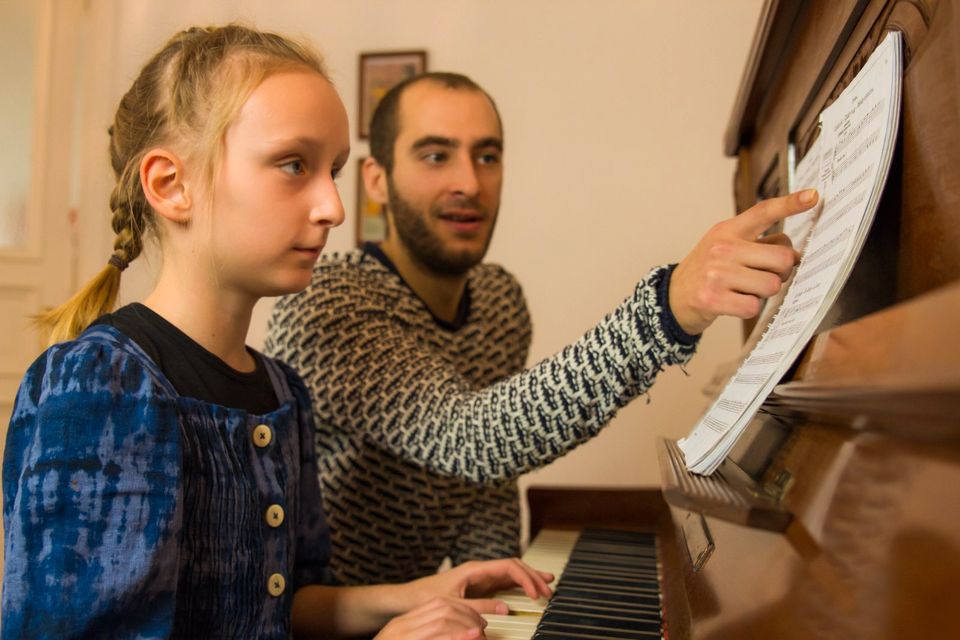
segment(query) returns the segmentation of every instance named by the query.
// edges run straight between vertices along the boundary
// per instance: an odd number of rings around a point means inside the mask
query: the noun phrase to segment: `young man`
[[[532,329],[522,293],[516,280],[501,267],[482,263],[499,211],[502,174],[503,134],[499,115],[492,99],[470,79],[456,74],[430,73],[399,84],[383,98],[371,122],[371,155],[362,168],[369,197],[386,205],[389,235],[384,243],[321,259],[309,290],[278,302],[270,323],[266,351],[296,367],[313,392],[321,482],[334,540],[332,569],[347,584],[407,580],[433,572],[446,556],[455,563],[519,553],[518,475],[548,463],[598,433],[620,408],[649,387],[662,367],[686,362],[694,353],[698,335],[721,313],[747,318],[759,312],[761,298],[775,294],[797,260],[791,247],[753,240],[776,220],[811,207],[816,194],[770,200],[715,226],[679,265],[656,268],[600,323],[560,353],[524,371]]]

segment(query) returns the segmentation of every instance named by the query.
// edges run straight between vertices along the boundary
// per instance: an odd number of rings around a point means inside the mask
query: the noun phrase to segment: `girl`
[[[318,489],[308,393],[293,370],[244,346],[253,305],[260,298],[304,289],[330,229],[345,217],[334,181],[349,152],[346,113],[316,54],[279,36],[234,26],[190,30],[178,34],[148,63],[120,103],[110,135],[111,160],[118,181],[111,197],[115,249],[103,271],[69,302],[43,317],[55,344],[34,363],[22,381],[9,431],[3,469],[6,568],[3,583],[3,629],[6,637],[194,637],[285,638],[292,635],[344,636],[381,632],[380,637],[476,637],[482,634],[481,612],[506,612],[502,602],[459,599],[519,584],[532,597],[549,594],[549,577],[515,560],[472,563],[412,583],[354,588],[323,586],[330,547]],[[112,312],[122,270],[140,254],[146,231],[157,236],[164,257],[156,287],[144,301]]]

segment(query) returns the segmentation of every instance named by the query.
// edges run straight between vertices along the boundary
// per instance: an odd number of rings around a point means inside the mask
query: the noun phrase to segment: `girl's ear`
[[[179,224],[185,224],[190,221],[192,209],[192,201],[189,188],[185,180],[183,163],[177,155],[163,148],[155,148],[146,153],[140,163],[140,179],[142,188],[146,198],[153,209],[157,214],[170,221]]]
[[[386,173],[385,169],[372,157],[367,157],[364,161],[362,167],[362,171],[365,188],[369,198],[378,204],[385,205],[388,201],[388,191]]]

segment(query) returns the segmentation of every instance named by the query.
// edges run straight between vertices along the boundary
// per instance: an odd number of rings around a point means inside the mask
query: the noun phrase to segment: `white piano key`
[[[550,600],[544,597],[533,601],[518,588],[496,594],[496,598],[504,601],[512,611],[527,615],[485,615],[488,625],[484,632],[488,640],[507,640],[522,639],[527,640],[532,637],[543,611]],[[562,573],[568,558],[579,536],[579,531],[542,530],[522,556],[523,561],[538,570],[547,571],[554,574],[553,588]]]
[[[483,632],[488,640],[529,640],[533,636],[540,619],[540,615],[485,615],[488,625]]]
[[[532,600],[520,590],[512,590],[507,592],[502,592],[495,595],[496,599],[503,601],[509,606],[511,611],[517,612],[536,613],[543,612],[550,599],[543,597]]]

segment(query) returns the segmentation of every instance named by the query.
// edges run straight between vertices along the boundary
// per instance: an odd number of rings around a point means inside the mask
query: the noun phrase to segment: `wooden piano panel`
[[[950,602],[957,602],[960,553],[955,510],[955,489],[960,481],[960,457],[932,445],[906,447],[888,437],[863,432],[848,439],[840,436],[835,428],[805,424],[803,436],[794,442],[780,464],[800,471],[790,495],[796,497],[797,519],[784,535],[708,519],[717,549],[699,574],[682,566],[691,619],[691,638],[911,638],[960,637],[960,623]],[[675,509],[674,521],[682,517]]]
[[[898,287],[904,297],[909,297],[957,279],[960,274],[960,135],[960,2],[943,0],[935,3],[929,0],[919,5],[936,5],[927,9],[931,16],[929,29],[916,51],[904,79],[903,168],[900,269]]]
[[[960,84],[960,0],[813,0],[769,2],[765,25],[769,36],[755,50],[726,141],[727,152],[739,156],[734,196],[741,211],[776,184],[786,184],[786,147],[793,141],[802,155],[816,134],[816,116],[845,87],[889,27],[904,31],[905,65],[902,120],[897,153],[868,243],[835,308],[834,323],[812,341],[792,377],[777,387],[754,422],[755,434],[777,427],[787,438],[755,474],[757,486],[780,498],[795,518],[782,535],[709,519],[717,550],[699,573],[687,564],[681,566],[690,616],[690,638],[907,638],[960,637],[960,617],[951,603],[960,602],[960,509],[955,493],[960,484],[960,348],[955,333],[960,324]],[[770,179],[770,164],[776,161],[781,180]],[[684,515],[673,508],[674,523]]]
[[[716,558],[691,582],[707,581],[723,596],[736,591],[738,600],[720,607],[720,615],[701,615],[691,601],[697,637],[762,637],[762,632],[785,638],[899,638],[960,637],[960,617],[942,602],[960,601],[960,514],[954,489],[960,485],[960,344],[950,336],[960,324],[960,284],[955,284],[824,333],[811,343],[793,381],[779,386],[765,405],[765,412],[793,424],[793,431],[760,481],[787,485],[782,501],[795,517],[786,534],[741,546],[752,536],[718,523]],[[777,558],[754,567],[755,555]]]

